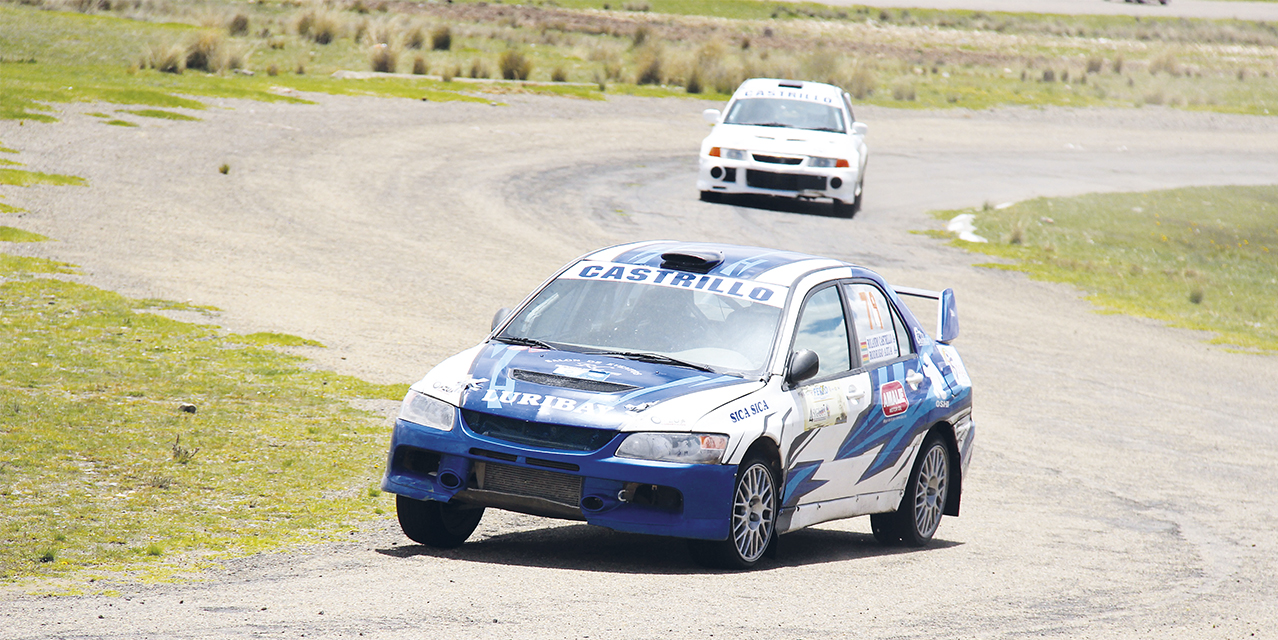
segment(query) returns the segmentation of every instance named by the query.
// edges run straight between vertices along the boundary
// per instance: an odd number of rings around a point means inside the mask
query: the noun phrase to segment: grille
[[[576,508],[581,501],[582,478],[558,472],[524,468],[492,462],[486,464],[483,490],[512,494],[521,496],[541,498]]]
[[[638,388],[632,385],[579,378],[515,369],[510,372],[511,377],[521,381],[548,386],[601,393],[617,393],[632,390]]]
[[[826,190],[826,177],[798,174],[777,173],[753,170],[746,170],[746,181],[749,186],[759,188],[790,191],[811,190]]]
[[[468,410],[462,410],[463,419],[473,433],[509,442],[559,450],[590,452],[599,450],[610,442],[617,433],[611,430],[569,426],[526,421]]]
[[[794,158],[757,154],[752,154],[754,160],[758,162],[775,164],[790,165],[798,165],[802,163],[802,158]]]

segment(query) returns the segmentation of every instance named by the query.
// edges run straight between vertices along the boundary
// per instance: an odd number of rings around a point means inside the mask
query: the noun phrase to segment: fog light
[[[843,181],[838,177],[834,177],[830,179],[830,187],[834,189],[838,189],[842,187]]]
[[[710,174],[714,179],[718,179],[722,177],[723,173],[722,168],[715,166],[710,170]]]

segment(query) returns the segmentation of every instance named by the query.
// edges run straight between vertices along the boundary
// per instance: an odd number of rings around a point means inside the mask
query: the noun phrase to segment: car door
[[[837,457],[854,426],[870,406],[870,380],[852,349],[850,325],[841,286],[834,282],[814,290],[803,303],[792,339],[791,353],[806,349],[814,351],[818,356],[820,368],[813,378],[803,381],[790,390],[796,411],[789,416],[783,428],[782,445],[785,449],[786,481],[782,497],[783,512],[800,506],[848,497],[854,490],[855,462]],[[804,526],[809,516],[805,516],[794,526]]]
[[[924,416],[930,408],[927,402],[937,376],[931,374],[918,354],[918,341],[927,339],[925,335],[915,336],[891,301],[877,284],[869,281],[852,281],[840,285],[849,306],[849,313],[852,318],[854,352],[868,376],[870,396],[869,407],[849,432],[848,439],[838,452],[837,457],[860,460],[863,464],[857,466],[856,490],[858,494],[882,494],[892,509],[897,505],[888,495],[904,486],[915,438],[926,427]]]

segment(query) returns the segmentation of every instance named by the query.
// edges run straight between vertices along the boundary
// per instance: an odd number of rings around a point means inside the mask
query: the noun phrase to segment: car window
[[[867,367],[899,357],[912,351],[909,335],[902,320],[879,288],[869,284],[854,283],[844,285],[852,315],[861,361]]]
[[[846,130],[842,110],[835,106],[800,100],[773,98],[748,98],[735,100],[724,119],[724,123],[729,124],[768,126],[842,132]]]
[[[623,351],[657,353],[712,367],[719,371],[749,373],[759,372],[767,364],[781,315],[780,307],[755,301],[747,296],[718,294],[689,287],[672,287],[625,281],[560,278],[548,286],[508,324],[500,338],[528,338],[547,342],[568,350],[587,351]]]
[[[819,357],[819,370],[816,377],[820,378],[850,369],[850,359],[847,328],[843,307],[837,287],[830,286],[809,297],[800,314],[793,350],[808,349],[814,351]]]

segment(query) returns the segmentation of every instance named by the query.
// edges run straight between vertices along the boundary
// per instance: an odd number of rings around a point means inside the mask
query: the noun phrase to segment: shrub
[[[844,83],[844,89],[855,98],[859,100],[864,99],[873,93],[877,86],[877,77],[875,71],[867,64],[859,63],[853,66]]]
[[[892,90],[894,99],[900,101],[912,101],[916,100],[916,90],[912,81],[903,79],[894,84]]]
[[[451,82],[456,76],[461,75],[461,69],[459,65],[455,64],[445,67],[441,72],[441,79],[445,82]]]
[[[634,48],[640,47],[646,43],[651,34],[649,27],[645,24],[638,26],[632,36],[632,43]]]
[[[279,69],[277,64],[272,63],[268,68],[267,71],[268,76],[278,76]]]
[[[1094,74],[1102,72],[1104,60],[1098,57],[1092,57],[1087,60],[1086,67],[1086,72]]]
[[[412,73],[415,75],[426,75],[429,70],[428,66],[425,60],[422,56],[419,55],[414,57],[412,69]]]
[[[445,25],[436,28],[431,35],[431,46],[432,50],[441,51],[446,51],[451,49],[452,43],[452,37],[450,28]]]
[[[698,94],[702,93],[703,89],[700,77],[698,72],[695,68],[690,74],[685,84],[685,89],[688,94]]]
[[[185,68],[186,54],[186,48],[179,45],[169,45],[165,46],[150,46],[144,53],[139,66],[145,68],[151,68],[166,73],[181,74]]]
[[[1169,53],[1165,53],[1155,58],[1150,64],[1149,69],[1150,75],[1155,75],[1161,71],[1165,72],[1173,76],[1177,76],[1181,75],[1182,67],[1173,55]]]
[[[641,85],[661,84],[663,75],[662,66],[662,56],[659,50],[651,46],[642,50],[636,57],[636,62],[638,69],[635,83]]]
[[[551,77],[552,82],[567,82],[567,74],[565,70],[561,67],[557,67],[552,70]]]
[[[426,37],[421,26],[414,26],[409,28],[407,32],[403,35],[403,41],[405,46],[411,49],[418,50],[422,49],[425,44]]]
[[[249,19],[247,15],[241,12],[236,12],[230,19],[227,24],[227,30],[230,35],[235,36],[242,36],[247,34],[249,30]]]
[[[509,80],[527,80],[532,68],[532,63],[522,52],[515,50],[507,50],[500,55],[499,60],[499,67],[503,78]]]
[[[1121,74],[1124,64],[1124,60],[1122,56],[1118,55],[1114,60],[1111,66],[1115,74]]]
[[[1055,71],[1051,69],[1047,69],[1043,71],[1042,78],[1042,82],[1055,82],[1056,78]]]
[[[218,32],[207,30],[199,33],[187,46],[185,57],[185,68],[190,69],[195,69],[207,71],[215,70],[215,59],[223,42],[223,36]]]
[[[383,43],[372,46],[370,53],[370,64],[373,71],[387,73],[393,73],[397,70],[398,54],[395,48]]]
[[[482,59],[476,58],[472,60],[469,73],[469,77],[476,79],[481,78],[490,78],[491,73],[485,62]]]

